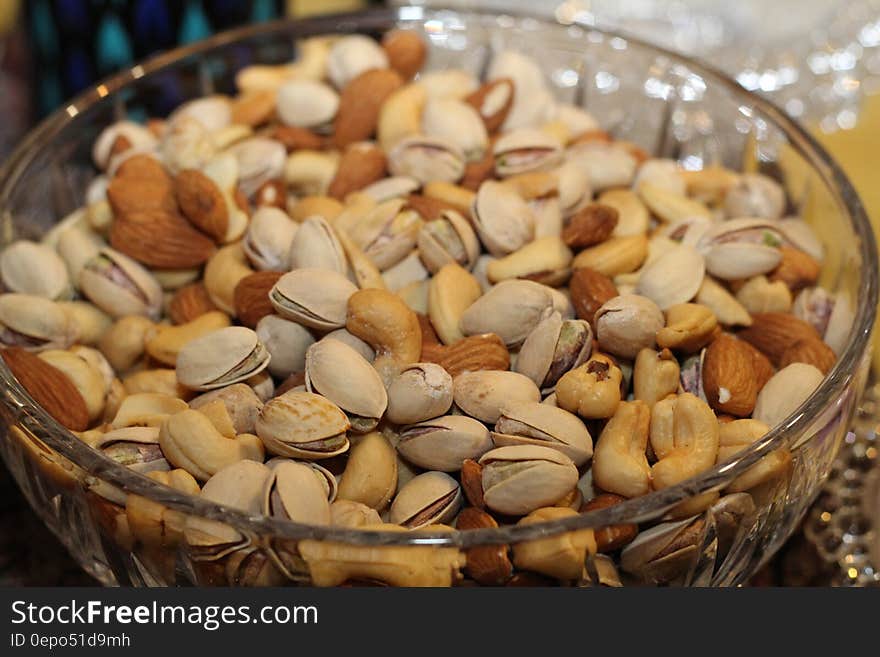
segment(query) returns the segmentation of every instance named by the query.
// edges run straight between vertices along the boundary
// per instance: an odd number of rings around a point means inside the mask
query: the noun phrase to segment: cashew
[[[638,354],[635,361],[633,373],[633,391],[635,400],[643,400],[651,407],[657,402],[669,395],[676,393],[679,385],[680,370],[678,362],[668,349],[664,349],[659,353],[650,349],[642,349]]]
[[[162,369],[150,369],[137,371],[125,377],[122,382],[127,394],[132,395],[139,393],[159,393],[186,400],[192,396],[192,392],[178,384],[175,369],[160,368]]]
[[[203,281],[211,301],[221,310],[231,316],[235,316],[234,291],[236,286],[240,280],[253,273],[254,270],[250,267],[240,241],[219,249],[208,261],[205,267]]]
[[[766,434],[771,429],[768,425],[758,420],[750,419],[740,419],[720,425],[719,447],[716,463],[721,463],[741,451]],[[749,490],[780,476],[789,468],[792,460],[791,454],[788,448],[783,447],[772,452],[763,458],[732,482],[727,488],[727,492],[741,492]]]
[[[651,410],[650,435],[651,445],[658,461],[652,468],[653,487],[658,490],[674,485],[711,467],[715,462],[719,446],[719,427],[714,412],[706,403],[690,393],[685,393],[676,397],[659,401]]]
[[[558,534],[548,537],[514,544],[513,549],[514,564],[518,568],[543,574],[562,580],[574,580],[581,577],[587,555],[595,555],[597,548],[593,529],[582,529]],[[545,507],[536,510],[519,520],[518,525],[524,525],[554,520],[577,515],[577,512],[569,508]]]
[[[372,432],[356,440],[338,486],[337,499],[355,501],[377,510],[381,510],[387,506],[396,491],[398,476],[396,451],[389,441],[380,432]]]
[[[373,364],[387,386],[404,366],[419,361],[421,354],[422,339],[420,326],[416,315],[399,296],[386,290],[368,289],[356,292],[349,298],[346,327],[349,332],[368,343],[377,352]]]
[[[173,547],[180,542],[186,522],[186,516],[180,512],[168,508],[150,499],[130,493],[126,498],[126,516],[131,533],[142,543],[152,547]],[[201,489],[195,479],[183,469],[176,469],[168,472],[162,471],[149,472],[147,476],[157,482],[189,495],[198,495]]]
[[[108,329],[102,335],[98,344],[100,350],[116,372],[123,373],[131,368],[145,354],[145,344],[147,339],[155,329],[154,323],[146,317],[135,315],[130,315],[119,319]]]
[[[146,351],[153,358],[163,364],[172,367],[176,365],[177,355],[185,344],[194,339],[230,325],[230,319],[225,313],[218,311],[212,311],[203,314],[191,321],[177,326],[158,326],[154,337],[146,342]]]
[[[179,398],[157,393],[139,393],[129,395],[122,401],[117,412],[112,420],[111,429],[117,429],[138,426],[147,426],[160,427],[167,417],[187,409],[187,404]]]
[[[780,312],[788,312],[791,308],[793,299],[791,292],[785,283],[778,280],[772,283],[763,275],[758,275],[746,281],[736,294],[736,299],[751,313]]]
[[[594,450],[592,471],[594,484],[606,491],[630,498],[647,494],[651,489],[651,479],[652,473],[646,457],[651,411],[644,401],[638,400],[631,402],[621,402],[599,437]]]
[[[232,439],[236,438],[236,432],[231,418],[224,402],[218,398],[196,409],[210,420],[215,429],[222,435],[227,438]]]
[[[693,354],[707,344],[715,333],[718,326],[718,321],[711,309],[704,305],[693,303],[672,305],[666,312],[666,326],[655,333],[658,346]]]
[[[557,403],[559,407],[588,419],[610,418],[615,412],[621,399],[621,390],[622,372],[608,356],[596,353],[584,364],[564,374],[559,380],[556,387]]]

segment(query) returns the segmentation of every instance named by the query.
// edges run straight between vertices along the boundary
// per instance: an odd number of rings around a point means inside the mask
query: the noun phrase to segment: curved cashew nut
[[[633,376],[633,386],[634,398],[646,401],[650,407],[670,394],[674,394],[678,389],[680,377],[680,367],[677,360],[667,348],[659,352],[646,348],[639,352],[634,363]]]
[[[556,387],[557,403],[559,407],[588,419],[598,419],[611,417],[616,411],[620,402],[621,394],[622,371],[604,354],[594,353],[586,363],[565,373],[559,380]]]
[[[638,400],[631,402],[621,402],[599,437],[594,451],[592,471],[594,483],[604,490],[630,498],[647,494],[651,489],[651,468],[647,462],[646,453],[651,412],[646,402]]]
[[[716,463],[722,462],[744,449],[767,433],[771,429],[768,425],[758,420],[752,419],[740,419],[719,426],[719,447]],[[788,447],[782,447],[767,455],[733,481],[727,488],[727,492],[741,492],[749,490],[781,475],[787,470],[793,460]]]
[[[719,448],[719,425],[714,413],[706,403],[690,393],[684,393],[675,398],[664,399],[656,403],[651,411],[650,432],[651,445],[659,461],[651,468],[654,489],[666,488],[706,470],[714,464]]]
[[[387,387],[403,366],[420,361],[422,341],[420,325],[417,316],[400,297],[386,290],[374,289],[364,289],[355,293],[349,298],[346,327],[349,332],[368,343],[377,352],[373,364]]]

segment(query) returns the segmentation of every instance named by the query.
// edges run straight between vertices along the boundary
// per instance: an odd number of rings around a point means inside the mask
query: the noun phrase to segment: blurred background
[[[876,228],[880,226],[880,187],[877,183],[876,153],[880,153],[880,0],[521,0],[379,2],[369,0],[0,0],[0,129],[0,161],[30,127],[70,97],[104,77],[152,54],[237,26],[284,17],[348,11],[384,4],[413,4],[463,8],[479,6],[501,13],[520,11],[613,28],[705,60],[738,80],[744,87],[765,95],[807,126],[841,163],[866,204]],[[27,507],[7,473],[0,466],[0,585],[50,585],[91,583]],[[849,567],[848,560],[865,545],[843,546],[839,536],[834,538],[834,550],[827,547],[835,480],[803,528],[752,584],[802,585],[880,582],[877,572]],[[866,472],[877,457],[872,426],[869,443],[861,438],[846,447],[850,458],[862,459],[857,469]],[[880,506],[880,476],[873,486],[871,509]],[[875,348],[875,371],[880,371],[880,348]],[[843,464],[839,477],[854,470]]]

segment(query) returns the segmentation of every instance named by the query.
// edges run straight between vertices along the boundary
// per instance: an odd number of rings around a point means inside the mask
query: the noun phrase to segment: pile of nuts
[[[765,175],[711,166],[692,172],[605,133],[585,109],[555,101],[536,62],[509,50],[495,54],[484,83],[462,69],[421,72],[427,46],[413,31],[394,30],[378,42],[361,34],[308,39],[293,65],[248,67],[237,75],[238,95],[201,97],[143,125],[123,120],[101,131],[92,152],[99,174],[87,189],[87,205],[59,223],[40,243],[17,241],[0,253],[0,342],[5,362],[36,401],[84,442],[119,463],[183,492],[247,511],[308,524],[397,531],[463,530],[548,521],[620,503],[699,475],[759,439],[814,392],[844,346],[852,312],[818,284],[824,251],[808,224],[787,214],[785,190]],[[264,584],[305,579],[319,585],[372,582],[406,585],[573,583],[619,584],[622,578],[672,582],[698,550],[704,510],[712,507],[721,540],[755,508],[751,494],[785,475],[792,456],[784,447],[763,459],[721,491],[689,500],[645,532],[634,524],[556,534],[512,546],[379,548],[306,540],[256,548],[231,526],[178,513],[105,484],[94,488],[129,544],[184,549],[225,583]]]

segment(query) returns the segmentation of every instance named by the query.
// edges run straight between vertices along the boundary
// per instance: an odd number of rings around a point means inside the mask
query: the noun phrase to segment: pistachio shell
[[[562,148],[560,143],[554,138],[541,130],[521,128],[504,134],[496,140],[493,146],[493,155],[495,163],[495,171],[500,178],[532,171],[538,171],[550,169],[560,164],[562,157]]]
[[[446,415],[405,427],[400,433],[397,447],[399,454],[408,461],[420,467],[432,470],[451,472],[460,470],[465,459],[476,459],[493,447],[488,430],[481,422],[463,415]]]
[[[313,469],[307,465],[290,461],[275,463],[270,476],[266,480],[263,496],[263,512],[268,515],[310,525],[329,525],[331,516],[329,503],[326,490],[315,475]]]
[[[308,348],[316,341],[309,331],[297,323],[275,315],[267,315],[258,322],[255,330],[258,337],[265,346],[271,357],[268,367],[269,372],[275,377],[282,379],[294,374],[303,372],[305,368],[305,355]]]
[[[56,300],[70,298],[72,291],[68,271],[64,262],[52,248],[41,244],[20,239],[6,247],[0,254],[0,280],[7,291],[34,295]]]
[[[486,181],[480,187],[473,203],[471,213],[476,230],[485,247],[492,255],[500,257],[513,252],[530,242],[534,234],[534,216],[526,202],[511,188],[495,181]]]
[[[100,237],[90,230],[76,227],[64,230],[58,235],[56,248],[58,253],[65,263],[69,274],[69,279],[74,286],[78,286],[80,272],[84,267],[106,244]]]
[[[492,433],[492,439],[496,447],[511,445],[536,445],[550,447],[568,456],[578,468],[588,461],[593,453],[593,441],[586,427],[578,417],[568,411],[538,402],[512,402],[505,405]]]
[[[637,166],[635,158],[623,147],[613,143],[591,142],[572,145],[566,151],[566,160],[574,162],[588,173],[594,191],[600,191],[615,187],[630,187],[635,175]]]
[[[488,145],[488,135],[484,124],[478,112],[470,105],[460,100],[452,98],[430,98],[424,108],[422,118],[422,128],[426,135],[446,140],[456,145],[464,154],[467,160],[472,161],[481,159]]]
[[[464,413],[486,423],[493,424],[498,420],[505,405],[515,401],[539,402],[541,398],[540,392],[532,381],[526,377],[515,372],[496,370],[483,370],[463,373],[455,377],[453,384],[454,402]]]
[[[335,271],[307,268],[293,271],[282,276],[271,290],[269,295],[272,305],[281,316],[290,319],[308,327],[320,330],[330,330],[344,327],[346,322],[347,304],[348,298],[358,289],[344,276]]]
[[[388,154],[388,166],[391,173],[396,176],[409,176],[424,184],[434,181],[457,182],[464,173],[466,159],[464,154],[457,145],[447,140],[417,135],[405,138],[398,142]]]
[[[590,325],[586,320],[563,319],[557,310],[540,322],[524,341],[516,361],[515,371],[527,376],[543,391],[552,390],[562,375],[584,363],[591,355],[593,334]]]
[[[310,459],[328,458],[348,451],[349,443],[346,432],[350,427],[349,420],[337,406],[324,397],[306,391],[288,391],[268,401],[263,407],[256,421],[255,430],[268,452],[279,455]]]
[[[265,206],[257,209],[252,218],[242,243],[242,247],[249,260],[259,270],[288,271],[288,255],[299,225],[292,221],[286,213],[279,209],[269,206]]]
[[[269,181],[282,178],[287,157],[287,153],[283,144],[276,140],[263,137],[252,137],[238,142],[232,146],[228,150],[236,159],[238,167],[238,183],[243,193],[248,197],[252,197],[260,187]]]
[[[772,271],[782,259],[782,253],[777,247],[782,245],[784,238],[776,225],[765,220],[745,219],[734,219],[711,226],[703,235],[697,244],[697,248],[705,257],[706,269],[711,275],[727,280],[740,280]]]
[[[102,130],[92,145],[92,160],[99,169],[106,169],[110,161],[114,145],[119,137],[123,138],[130,144],[129,148],[140,149],[154,149],[158,140],[146,126],[130,121],[116,121]]]
[[[418,250],[422,260],[430,273],[436,273],[443,265],[454,262],[467,269],[472,269],[480,252],[480,244],[470,223],[456,210],[444,210],[439,218],[425,223],[420,227],[417,239]]]
[[[596,335],[602,349],[627,359],[633,359],[642,348],[653,348],[655,341],[655,335],[665,324],[663,313],[655,303],[646,297],[632,294],[614,297],[598,309],[595,315]]]
[[[389,521],[413,529],[432,524],[449,522],[454,518],[462,504],[462,495],[460,486],[453,478],[443,472],[427,472],[415,477],[400,489],[389,510]]]
[[[328,77],[337,89],[342,89],[350,81],[365,71],[376,68],[383,69],[389,66],[388,59],[383,49],[372,39],[363,35],[354,34],[345,36],[336,41],[330,50],[326,60],[326,69]]]
[[[298,229],[290,244],[288,260],[288,266],[290,270],[308,268],[332,270],[344,275],[348,272],[348,266],[344,250],[335,232],[327,220],[321,216],[315,215],[308,218],[300,224]]]
[[[758,394],[752,418],[763,422],[772,428],[791,414],[818,388],[824,378],[822,372],[814,366],[804,363],[792,363],[775,373],[767,382]]]
[[[509,348],[519,346],[537,325],[553,311],[554,300],[547,287],[531,281],[519,280],[510,280],[499,283],[478,299],[461,315],[460,328],[465,335],[475,335],[485,333],[497,333]]]
[[[724,201],[724,211],[727,218],[746,217],[757,217],[767,219],[779,219],[784,211],[786,202],[785,193],[780,184],[765,175],[748,173],[740,176],[737,182],[727,191]]]
[[[339,105],[339,96],[331,87],[318,81],[303,79],[293,79],[280,86],[277,93],[277,112],[280,119],[285,125],[307,128],[314,128],[329,124],[335,116]]]
[[[422,222],[419,214],[411,209],[407,208],[404,199],[396,198],[380,204],[359,221],[350,232],[351,237],[357,246],[361,248],[366,256],[381,270],[387,269],[398,263],[415,248],[418,233]]]
[[[674,305],[691,301],[701,287],[705,272],[705,264],[702,256],[692,246],[678,245],[672,247],[654,260],[647,263],[642,269],[636,289],[637,293],[654,301],[662,311]]]
[[[193,389],[202,390],[210,390],[243,381],[259,373],[268,366],[270,356],[254,331],[241,326],[232,326],[215,331],[186,343],[178,354],[176,370],[178,379],[181,384]]]
[[[397,424],[411,424],[440,416],[447,412],[452,404],[452,378],[443,367],[434,363],[416,363],[407,366],[394,378],[388,388],[388,400],[387,419]]]
[[[54,302],[42,297],[22,294],[9,293],[0,295],[0,344],[5,347],[21,347],[31,351],[38,351],[44,349],[65,349],[77,339],[76,327],[61,307]]]
[[[498,52],[493,58],[488,69],[486,79],[490,81],[508,77],[513,81],[514,97],[512,105],[502,125],[502,130],[511,130],[523,127],[536,126],[543,122],[553,110],[554,100],[546,85],[544,73],[534,59],[522,53],[509,49]]]
[[[115,318],[131,315],[144,315],[155,319],[159,315],[162,296],[161,287],[149,271],[129,257],[109,248],[102,248],[81,270],[79,278],[79,287],[85,296],[103,310]]]
[[[394,198],[401,198],[415,192],[421,187],[421,183],[414,178],[407,176],[391,176],[372,183],[359,191],[373,199],[377,204]]]

